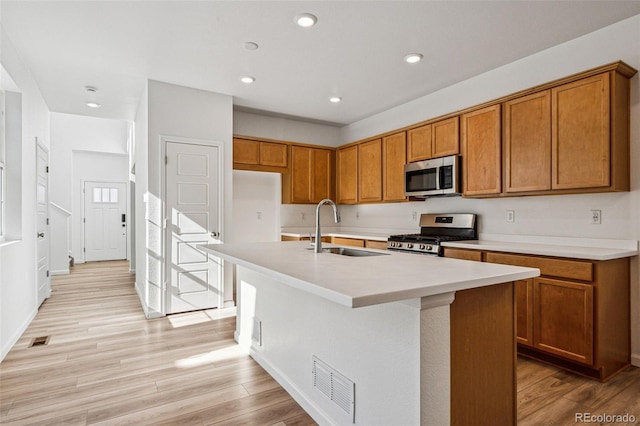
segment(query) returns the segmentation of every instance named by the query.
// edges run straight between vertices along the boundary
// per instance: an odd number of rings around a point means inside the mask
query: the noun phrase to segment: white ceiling
[[[193,1],[20,1],[4,0],[0,2],[2,27],[34,76],[51,111],[118,119],[133,120],[147,78],[234,96],[234,106],[341,125],[348,124],[513,61],[640,13],[640,1]],[[318,25],[304,30],[293,23],[293,16],[304,11],[318,16]],[[97,86],[100,109],[90,109],[85,106],[87,85]],[[412,52],[424,53],[425,60],[411,66],[401,59]],[[238,81],[241,74],[255,75],[257,81],[249,86]],[[259,50],[249,51],[242,47],[248,41],[259,43]],[[327,99],[334,94],[343,98],[341,104],[331,104]]]

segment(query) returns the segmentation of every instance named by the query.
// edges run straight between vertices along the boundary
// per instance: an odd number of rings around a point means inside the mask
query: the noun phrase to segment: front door
[[[167,291],[166,314],[219,307],[222,269],[220,259],[212,256],[198,249],[196,245],[220,242],[220,205],[219,198],[221,182],[219,160],[220,155],[218,146],[166,142],[166,179],[167,257]]]
[[[126,210],[127,196],[125,183],[97,182],[85,182],[84,189],[84,206],[85,216],[84,220],[85,250],[85,261],[121,260],[126,258],[127,227]]]
[[[49,205],[48,194],[48,171],[49,165],[48,150],[38,142],[37,147],[37,185],[36,189],[37,209],[37,234],[36,238],[37,254],[37,289],[38,307],[42,304],[46,298],[50,296],[51,292],[49,268],[49,213],[48,209]]]

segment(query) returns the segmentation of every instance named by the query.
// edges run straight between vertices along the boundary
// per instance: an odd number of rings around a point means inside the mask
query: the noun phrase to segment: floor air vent
[[[312,358],[312,370],[313,386],[333,402],[351,417],[351,421],[355,424],[355,383],[345,377],[314,356]]]
[[[30,347],[40,346],[47,345],[49,340],[50,336],[41,336],[43,337],[38,337],[34,338],[29,346]]]

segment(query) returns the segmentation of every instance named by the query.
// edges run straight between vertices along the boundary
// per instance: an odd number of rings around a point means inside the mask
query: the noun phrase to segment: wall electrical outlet
[[[511,223],[515,222],[515,211],[513,210],[507,210],[506,215],[506,221]]]
[[[303,212],[301,212],[301,220],[305,220],[306,214]]]
[[[359,220],[360,214],[360,213],[361,212],[357,211],[356,210],[355,215],[356,220]]]
[[[257,212],[256,213],[257,220],[261,220],[262,216],[262,212],[259,211]]]
[[[417,221],[417,211],[412,211],[412,219],[413,221]]]
[[[590,210],[591,214],[591,224],[601,224],[601,210]]]

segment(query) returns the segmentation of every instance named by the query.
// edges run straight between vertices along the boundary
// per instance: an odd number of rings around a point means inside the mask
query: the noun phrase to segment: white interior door
[[[207,244],[219,242],[220,218],[219,194],[221,185],[218,147],[183,143],[166,142],[166,164],[165,169],[166,183],[167,257],[167,299],[166,314],[219,307],[222,268],[220,259],[209,255],[195,247],[199,244]]]
[[[49,205],[48,195],[48,153],[47,149],[38,143],[37,146],[37,185],[36,189],[37,211],[37,283],[37,290],[38,306],[40,306],[44,300],[50,296],[51,292],[49,268],[49,213],[48,209]]]
[[[127,227],[126,210],[127,200],[126,183],[98,182],[85,182],[84,189],[84,211],[85,261],[121,260],[126,258]]]

